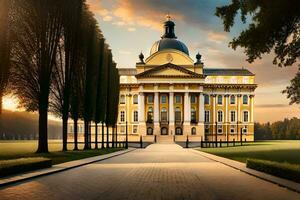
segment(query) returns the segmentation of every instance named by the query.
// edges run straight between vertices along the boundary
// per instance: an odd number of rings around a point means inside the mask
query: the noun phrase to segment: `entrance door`
[[[164,128],[161,128],[161,135],[168,135],[168,129],[166,127],[162,127]]]

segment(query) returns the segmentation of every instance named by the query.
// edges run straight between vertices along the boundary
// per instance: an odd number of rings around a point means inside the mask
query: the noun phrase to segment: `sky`
[[[248,69],[256,75],[256,83],[259,85],[255,92],[255,121],[262,122],[271,122],[285,118],[300,117],[300,105],[288,105],[289,101],[281,92],[289,83],[296,73],[298,68],[297,65],[289,67],[280,68],[272,64],[274,54],[267,55],[251,64],[246,61],[246,57],[242,49],[234,50],[228,47],[228,43],[244,29],[247,27],[247,23],[243,25],[238,17],[236,23],[230,33],[224,32],[223,28],[222,21],[214,15],[216,7],[229,4],[231,0],[87,0],[91,10],[94,14],[105,37],[112,50],[114,59],[116,61],[119,68],[133,68],[138,60],[138,55],[142,52],[148,58],[150,49],[153,43],[158,40],[163,33],[163,27],[162,23],[166,20],[166,15],[169,14],[176,25],[175,32],[178,39],[186,44],[189,49],[191,58],[195,60],[195,55],[199,52],[202,56],[204,67],[237,68],[243,67]],[[7,97],[4,101],[4,109],[6,100],[11,100]]]

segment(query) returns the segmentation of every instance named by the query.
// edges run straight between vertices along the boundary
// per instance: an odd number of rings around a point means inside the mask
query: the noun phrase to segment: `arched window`
[[[205,117],[204,121],[206,122],[210,122],[210,111],[209,110],[205,110]]]
[[[210,100],[210,99],[209,95],[205,94],[204,97],[204,104],[208,105]]]
[[[223,112],[222,111],[218,111],[218,122],[223,122]]]
[[[191,110],[191,121],[192,123],[196,123],[196,112],[195,108],[192,107]]]
[[[230,120],[231,122],[235,122],[236,120],[236,112],[234,111],[230,111]]]
[[[248,95],[243,95],[243,104],[248,104]]]
[[[194,126],[191,130],[191,134],[194,135],[196,135],[196,128]]]
[[[177,122],[181,122],[181,111],[179,107],[176,107],[175,110],[175,121]]]
[[[231,95],[230,98],[230,104],[235,104],[235,99],[236,99],[234,95]]]
[[[223,103],[223,99],[222,95],[218,95],[217,98],[217,103],[218,105],[222,105]]]
[[[120,121],[123,122],[125,121],[125,111],[121,111],[120,114]]]
[[[161,130],[161,135],[168,135],[168,129],[166,127],[162,127]]]
[[[153,129],[150,127],[148,127],[147,130],[147,135],[153,135]]]
[[[167,110],[164,106],[161,110],[161,121],[167,121],[167,117],[168,119],[167,114]]]
[[[175,134],[178,135],[182,135],[182,129],[179,127],[178,126],[175,130]]]
[[[151,107],[149,107],[147,114],[147,123],[152,123],[153,121],[153,108]]]
[[[125,104],[125,95],[121,95],[120,98],[120,104]]]
[[[134,122],[138,122],[138,111],[134,111],[134,117],[133,115],[134,121]]]
[[[133,98],[133,102],[134,104],[138,104],[138,95],[134,95]]]
[[[249,112],[248,111],[244,111],[243,114],[243,120],[244,122],[248,122],[249,120]]]

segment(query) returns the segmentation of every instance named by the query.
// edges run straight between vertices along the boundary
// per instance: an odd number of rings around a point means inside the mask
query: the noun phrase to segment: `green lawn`
[[[120,150],[120,148],[116,148],[93,150],[95,149],[89,150],[69,151],[65,152],[61,152],[62,146],[61,141],[55,140],[49,140],[49,149],[50,153],[44,154],[36,154],[35,152],[37,148],[37,141],[0,141],[0,161],[5,160],[18,158],[37,157],[44,157],[52,159],[52,164],[58,164],[64,162],[95,156],[109,153],[114,152]],[[73,149],[73,145],[70,144],[68,147],[71,150]],[[82,148],[82,145],[79,145],[79,148]]]
[[[284,162],[292,164],[300,164],[300,140],[277,140],[273,141],[258,142],[248,143],[243,146],[230,147],[214,148],[207,148],[199,149],[202,151],[235,160],[243,162],[246,162],[247,158],[252,158],[273,161],[280,162]]]

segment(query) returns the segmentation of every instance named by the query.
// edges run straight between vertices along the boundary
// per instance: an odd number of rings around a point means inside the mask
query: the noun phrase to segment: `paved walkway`
[[[29,199],[33,200],[38,199],[127,199],[148,200],[168,199],[172,200],[183,199],[200,199],[231,200],[235,199],[244,200],[252,199],[259,200],[277,199],[288,200],[300,199],[300,194],[291,191],[260,179],[254,177],[242,172],[204,157],[187,149],[183,149],[177,145],[173,144],[154,144],[145,149],[139,149],[126,154],[88,165],[35,179],[0,189],[0,199],[20,199],[24,200]]]

